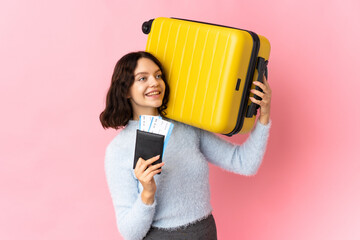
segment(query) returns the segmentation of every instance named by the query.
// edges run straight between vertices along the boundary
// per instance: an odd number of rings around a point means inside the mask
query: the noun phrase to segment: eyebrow
[[[147,72],[138,72],[140,73],[136,73],[135,76],[135,77],[140,74],[150,74]],[[161,70],[159,69],[154,72],[156,73],[160,71],[161,73]]]

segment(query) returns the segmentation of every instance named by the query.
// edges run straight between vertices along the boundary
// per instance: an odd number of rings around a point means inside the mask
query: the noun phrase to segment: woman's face
[[[133,117],[135,120],[139,118],[140,115],[157,115],[159,114],[157,109],[162,105],[162,101],[165,93],[165,84],[162,78],[162,73],[159,67],[151,60],[147,58],[140,58],[137,63],[137,66],[134,71],[134,75],[135,77],[134,82],[130,88],[128,97],[131,103],[133,111]]]

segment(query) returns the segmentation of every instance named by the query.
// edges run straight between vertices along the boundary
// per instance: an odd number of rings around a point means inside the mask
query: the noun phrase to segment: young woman
[[[118,229],[124,238],[129,240],[152,239],[203,239],[210,240],[217,239],[215,222],[212,213],[210,202],[208,162],[232,172],[244,175],[251,175],[255,174],[261,163],[265,151],[270,125],[269,119],[270,111],[271,90],[265,78],[263,83],[253,82],[265,92],[252,91],[262,98],[261,102],[251,97],[251,100],[261,106],[259,119],[249,138],[241,145],[236,145],[223,140],[214,134],[200,129],[167,119],[173,123],[174,127],[164,154],[162,163],[153,165],[158,156],[148,159],[140,159],[133,170],[133,162],[136,132],[140,115],[160,115],[164,117],[169,95],[169,87],[163,74],[163,70],[159,61],[148,52],[134,52],[126,55],[119,60],[115,67],[110,87],[107,94],[105,110],[100,114],[100,120],[104,128],[123,128],[108,146],[106,150],[105,165],[106,176],[116,215]]]

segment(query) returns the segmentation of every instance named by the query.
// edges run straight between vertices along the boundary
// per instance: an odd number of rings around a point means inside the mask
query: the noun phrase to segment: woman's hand
[[[270,114],[271,96],[272,92],[267,80],[265,76],[263,78],[263,83],[262,83],[258,81],[254,81],[253,84],[259,87],[263,90],[263,92],[253,89],[250,91],[254,94],[262,98],[262,100],[257,100],[253,97],[250,97],[250,100],[255,103],[259,105],[260,105],[260,115],[259,120],[263,125],[267,125],[269,122],[270,118]]]
[[[150,165],[153,163],[158,160],[160,156],[159,155],[154,157],[147,160],[140,158],[137,162],[134,172],[137,179],[139,180],[143,187],[143,192],[142,190],[141,196],[142,200],[145,204],[150,205],[154,202],[154,200],[156,189],[156,184],[154,180],[154,176],[159,173],[160,173],[162,169],[161,168],[164,164],[163,162],[155,165]]]

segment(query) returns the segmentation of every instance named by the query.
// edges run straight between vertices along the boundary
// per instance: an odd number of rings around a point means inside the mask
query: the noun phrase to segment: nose
[[[155,87],[159,86],[159,83],[157,79],[153,76],[151,76],[150,79],[149,83],[150,87]]]

